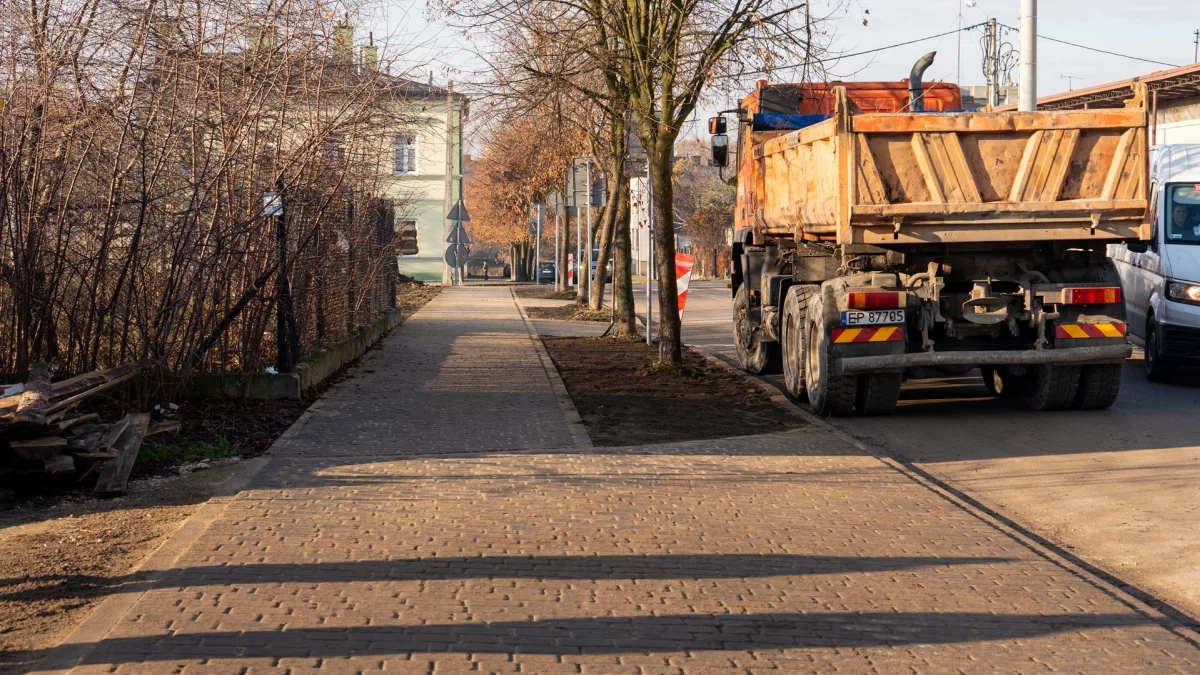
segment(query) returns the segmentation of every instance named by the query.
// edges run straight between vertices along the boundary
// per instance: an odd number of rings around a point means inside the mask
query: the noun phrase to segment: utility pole
[[[593,277],[591,265],[593,246],[592,238],[593,234],[592,207],[592,168],[593,164],[591,156],[587,160],[586,174],[587,184],[586,190],[587,208],[587,238],[586,245],[587,249],[586,266],[587,292],[585,296],[590,303],[590,296],[593,285]]]
[[[445,164],[445,188],[443,213],[449,214],[454,203],[453,194],[454,172],[453,154],[454,150],[453,137],[455,111],[453,103],[453,82],[449,81],[447,86],[446,111],[446,141]],[[450,286],[454,284],[455,269],[447,262],[443,261],[442,286]],[[449,239],[455,224],[447,218],[444,222],[443,230],[443,240]]]
[[[563,290],[561,286],[560,241],[560,235],[561,213],[564,209],[563,201],[564,196],[560,198],[555,206],[555,235],[554,252],[555,270],[554,277],[555,291],[560,292]]]
[[[1070,75],[1060,75],[1060,79],[1067,79],[1068,83],[1069,90],[1073,90],[1073,79],[1083,79],[1082,77]]]
[[[282,177],[276,179],[275,191],[273,195],[269,193],[264,202],[266,214],[274,219],[276,238],[276,261],[277,265],[275,291],[276,297],[277,331],[276,337],[277,345],[276,372],[283,373],[293,371],[298,357],[298,337],[294,320],[290,283],[287,268],[287,238],[285,205],[283,199],[284,186]]]
[[[987,95],[989,104],[994,107],[1000,104],[999,54],[1000,40],[997,19],[989,18],[986,25],[985,34],[985,71],[988,89]]]
[[[1037,0],[1021,0],[1021,23],[1020,27],[1021,37],[1019,93],[1019,101],[1018,110],[1025,112],[1031,112],[1037,110]]]
[[[540,264],[540,243],[545,213],[545,205],[540,202],[537,205],[535,229],[535,255],[534,266],[535,286],[540,286],[540,274],[539,270]]]
[[[1195,47],[1194,52],[1194,62],[1200,62],[1200,29],[1194,30],[1194,43]]]
[[[962,39],[963,17],[963,0],[959,0],[958,15],[957,50],[957,79],[956,83],[961,87],[962,83]]]

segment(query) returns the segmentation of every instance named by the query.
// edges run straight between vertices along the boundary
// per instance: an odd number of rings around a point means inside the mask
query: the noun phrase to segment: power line
[[[1173,64],[1119,53],[1096,48],[1050,37],[1039,34],[1037,38],[1049,41],[1063,44],[1091,51],[1133,60],[1171,67],[1179,67],[1178,64]],[[1019,32],[1019,29],[1002,24],[1007,29]]]
[[[837,61],[842,59],[866,55],[927,41],[982,27],[984,23],[973,25],[937,34],[873,49],[821,59],[813,60],[771,69],[776,71],[802,67],[806,65],[820,64]],[[749,71],[755,73],[766,73],[766,70]]]

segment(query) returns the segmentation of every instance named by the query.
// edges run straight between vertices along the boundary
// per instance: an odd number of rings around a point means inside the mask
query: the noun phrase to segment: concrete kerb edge
[[[178,560],[224,512],[245,486],[267,466],[272,452],[289,444],[321,407],[322,400],[317,400],[270,446],[265,454],[245,461],[237,470],[217,487],[212,497],[207,501],[130,572],[142,583],[156,581],[173,568]],[[110,595],[95,607],[61,644],[55,647],[30,671],[30,675],[56,675],[68,673],[102,640],[148,591]]]
[[[510,293],[526,327],[529,336],[561,409],[576,447],[585,448],[595,447],[572,400],[558,371],[545,348],[534,324],[528,315],[515,289],[510,289]]]
[[[1055,543],[1036,533],[1031,525],[1011,516],[1005,515],[996,506],[981,498],[971,495],[948,477],[935,470],[898,461],[888,456],[882,451],[839,429],[823,419],[800,407],[775,386],[736,367],[719,354],[709,349],[691,346],[712,363],[750,381],[776,403],[808,423],[823,429],[875,458],[889,467],[1023,545],[1032,552],[1074,574],[1125,605],[1149,617],[1174,634],[1200,649],[1200,620],[1122,579],[1114,573],[1064,550]]]

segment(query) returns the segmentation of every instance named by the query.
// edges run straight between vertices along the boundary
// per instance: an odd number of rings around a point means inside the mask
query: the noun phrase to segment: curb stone
[[[529,336],[561,409],[576,447],[585,448],[595,447],[557,369],[544,346],[534,324],[528,315],[515,289],[510,289],[511,295],[525,325]]]

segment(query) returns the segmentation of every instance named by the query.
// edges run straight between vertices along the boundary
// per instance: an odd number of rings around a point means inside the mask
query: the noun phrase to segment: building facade
[[[403,108],[404,117],[415,122],[391,133],[386,154],[381,162],[382,192],[396,204],[396,231],[415,233],[416,250],[407,249],[398,256],[399,273],[421,281],[442,282],[446,266],[444,260],[448,224],[445,217],[456,200],[462,197],[462,153],[463,127],[468,117],[468,99],[453,92],[452,85],[445,88],[406,82],[395,104]]]

